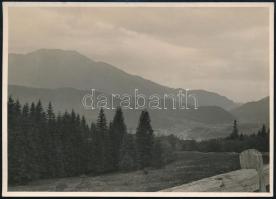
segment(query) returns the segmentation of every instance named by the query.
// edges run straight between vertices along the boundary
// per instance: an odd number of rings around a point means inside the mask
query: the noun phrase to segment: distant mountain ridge
[[[73,88],[46,89],[36,88],[32,88],[23,86],[9,85],[8,91],[10,95],[24,103],[36,102],[41,99],[45,107],[51,101],[57,112],[71,111],[73,109],[80,114],[85,115],[87,119],[91,121],[95,121],[97,117],[99,109],[91,110],[86,110],[83,106],[82,102],[83,96],[90,92],[88,91],[75,89]],[[159,110],[149,110],[152,117],[153,122],[157,128],[169,127],[173,126],[178,123],[181,124],[183,120],[209,124],[224,123],[230,123],[235,119],[230,113],[219,107],[215,106],[202,106],[196,110],[192,109],[188,110],[175,110],[165,109]],[[139,113],[140,115],[141,110],[124,110],[126,117],[127,122],[131,127],[135,128],[137,124]],[[105,110],[106,113],[109,120],[111,120],[114,114],[114,110]],[[103,93],[96,91],[95,96],[102,94],[108,96],[108,94]],[[114,101],[115,107],[119,104],[118,100]],[[112,98],[108,97],[109,102]]]
[[[170,88],[157,84],[149,80],[144,79],[138,76],[131,75],[109,64],[102,62],[96,62],[86,57],[75,51],[69,51],[54,49],[41,49],[24,55],[22,54],[9,54],[9,84],[40,87],[45,88],[57,88],[68,87],[85,90],[89,89],[92,87],[103,92],[110,93],[121,93],[130,92],[137,88],[147,94],[151,94],[152,90],[158,93],[167,92],[171,89]]]
[[[240,122],[260,123],[264,123],[268,124],[269,122],[269,97],[266,97],[258,101],[250,102],[244,104],[232,110],[231,113],[240,120]]]
[[[135,75],[129,74],[109,64],[102,62],[96,62],[75,51],[71,51],[55,49],[41,49],[27,54],[9,54],[9,84],[14,85],[20,85],[29,87],[46,88],[54,89],[66,87],[75,88],[81,90],[87,90],[93,88],[101,92],[110,94],[113,93],[133,93],[136,88],[141,92],[147,95],[150,95],[154,93],[160,94],[169,93],[175,93],[177,89],[175,89],[160,85],[154,82]],[[201,90],[192,90],[191,92],[197,95],[197,98],[200,106],[218,106],[228,110],[233,108],[237,105],[235,102],[225,97],[212,92]]]
[[[120,94],[125,93],[132,95],[135,88],[139,89],[139,92],[149,96],[153,94],[175,94],[180,90],[160,85],[151,81],[138,76],[129,74],[107,63],[94,61],[86,57],[75,51],[69,51],[54,49],[42,49],[26,54],[9,54],[9,84],[8,93],[14,97],[19,99],[22,103],[36,102],[40,99],[45,107],[51,101],[55,109],[56,113],[61,112],[74,110],[81,115],[85,116],[89,122],[96,121],[98,114],[98,110],[85,110],[81,102],[84,95],[90,92],[90,89],[96,89],[96,95],[104,94],[109,96],[114,93]],[[238,104],[227,98],[216,93],[203,90],[191,90],[188,92],[196,95],[200,108],[197,110],[149,110],[152,121],[152,125],[157,133],[166,134],[172,133],[186,139],[200,139],[213,138],[225,136],[231,133],[232,124],[233,120],[237,119],[243,122],[248,122],[259,123],[267,120],[267,112],[269,111],[268,102],[263,103],[259,102],[247,103],[238,107]],[[126,122],[130,132],[135,132],[141,110],[123,110]],[[109,121],[113,118],[114,110],[104,110]]]

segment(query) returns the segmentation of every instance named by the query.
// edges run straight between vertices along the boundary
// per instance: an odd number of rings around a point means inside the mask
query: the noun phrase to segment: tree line
[[[89,174],[96,175],[110,172],[135,170],[149,167],[160,168],[165,164],[175,160],[174,151],[182,150],[187,151],[216,152],[240,152],[246,149],[253,148],[263,152],[269,151],[269,129],[264,125],[257,133],[249,135],[245,135],[239,132],[237,121],[234,121],[232,133],[228,137],[201,141],[189,140],[181,140],[173,135],[155,137],[151,126],[151,122],[149,114],[145,109],[141,113],[135,134],[129,134],[125,123],[122,109],[118,106],[112,121],[108,122],[103,109],[100,110],[97,120],[89,125],[85,118],[74,112],[74,111],[55,114],[54,108],[50,102],[45,110],[40,100],[35,103],[21,105],[19,101],[14,99],[10,96],[8,102],[8,183],[11,185],[24,184],[30,181],[39,179],[65,177],[77,176],[85,174]]]
[[[269,150],[269,129],[263,124],[261,128],[255,133],[249,134],[251,135],[247,135],[240,133],[239,132],[238,125],[236,120],[234,120],[233,128],[231,133],[228,137],[222,138],[213,139],[201,141],[190,140],[182,141],[182,150],[189,151],[213,152],[236,152],[240,153],[244,150],[253,148],[258,150],[262,152],[268,152]]]
[[[8,184],[23,184],[33,180],[49,178],[76,176],[89,173],[96,174],[118,171],[126,171],[138,169],[143,169],[147,167],[160,167],[163,165],[162,154],[162,148],[159,139],[155,138],[149,114],[147,110],[142,110],[139,120],[137,129],[135,134],[129,134],[125,124],[122,109],[118,106],[112,121],[108,123],[103,109],[100,110],[97,120],[89,125],[84,117],[73,111],[56,114],[50,102],[45,110],[40,100],[35,103],[21,105],[19,101],[14,99],[10,96],[8,100]]]

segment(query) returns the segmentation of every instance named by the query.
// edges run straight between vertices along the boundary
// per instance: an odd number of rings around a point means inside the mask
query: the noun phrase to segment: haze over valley
[[[178,89],[167,87],[141,77],[129,74],[113,65],[102,62],[96,62],[75,51],[69,51],[54,49],[42,49],[25,54],[9,54],[9,94],[18,99],[24,103],[41,100],[45,107],[51,101],[57,112],[69,111],[74,110],[87,118],[90,122],[95,121],[99,110],[85,110],[81,102],[84,95],[90,92],[90,89],[96,89],[96,95],[103,94],[109,96],[114,93],[133,93],[135,88],[146,95],[170,93],[176,94]],[[257,102],[251,102],[242,105],[222,95],[204,90],[191,90],[189,92],[195,95],[198,100],[199,105],[199,109],[183,110],[149,110],[152,120],[153,126],[157,134],[174,134],[181,138],[188,139],[207,139],[217,137],[224,137],[231,133],[232,121],[236,119],[249,128],[245,131],[251,131],[258,128],[263,123],[268,123],[269,105],[268,97]],[[140,110],[124,110],[126,121],[130,132],[135,132]],[[114,110],[105,110],[109,121],[114,116]]]

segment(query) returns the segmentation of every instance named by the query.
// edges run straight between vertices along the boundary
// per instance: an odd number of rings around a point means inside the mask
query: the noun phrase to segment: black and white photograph
[[[191,2],[174,3],[124,2],[3,2],[2,120],[2,196],[182,196],[251,196],[273,196],[274,118],[274,4],[269,2],[247,3],[209,3]]]

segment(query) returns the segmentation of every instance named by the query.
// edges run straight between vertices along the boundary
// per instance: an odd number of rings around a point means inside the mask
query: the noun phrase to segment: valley
[[[139,89],[140,97],[147,97],[147,100],[140,99],[140,105],[149,103],[149,96],[156,94],[156,96],[164,96],[164,94],[171,94],[177,96],[181,88],[175,89],[164,86],[145,79],[141,77],[129,74],[107,63],[94,61],[86,57],[75,51],[69,51],[53,49],[42,49],[26,54],[10,54],[9,59],[9,84],[8,93],[23,103],[27,103],[40,100],[45,108],[51,101],[57,114],[64,111],[71,111],[72,109],[81,115],[85,116],[88,122],[92,122],[96,121],[99,109],[94,109],[83,106],[83,98],[91,93],[91,89],[95,89],[95,98],[105,96],[105,98],[100,101],[115,107],[122,105],[126,106],[124,113],[129,133],[136,132],[137,123],[140,112],[143,107],[136,109],[137,105],[134,100],[128,99],[135,99],[135,89]],[[239,104],[228,98],[213,92],[202,90],[189,90],[189,93],[195,96],[197,100],[198,109],[182,109],[174,110],[171,102],[168,109],[163,109],[164,99],[159,99],[158,103],[153,99],[154,103],[151,106],[155,105],[155,109],[149,109],[154,129],[157,134],[164,135],[173,134],[182,139],[192,139],[201,140],[221,137],[225,137],[231,133],[232,124],[235,119],[238,120],[244,134],[256,133],[256,131],[263,123],[268,125],[269,105],[269,98],[267,97],[257,102],[250,102],[243,104]],[[114,114],[113,108],[105,110],[107,118],[110,121]],[[124,97],[123,101],[117,97],[111,98],[114,93],[122,96],[127,93],[131,93]],[[184,97],[183,104],[194,104],[193,98],[186,102]],[[68,74],[63,72],[68,70]]]

